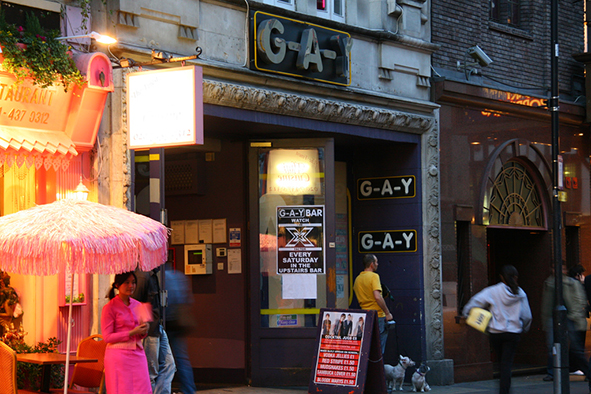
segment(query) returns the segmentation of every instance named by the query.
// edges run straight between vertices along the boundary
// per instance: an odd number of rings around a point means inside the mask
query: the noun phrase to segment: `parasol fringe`
[[[160,223],[145,216],[121,209],[85,201],[61,200],[54,203],[38,206],[0,218],[0,269],[27,275],[53,275],[61,272],[110,274],[134,270],[139,261],[141,270],[150,270],[164,263],[167,258],[167,243],[170,230]],[[55,205],[55,209],[49,215],[46,208],[50,205]],[[100,206],[98,210],[89,208],[94,206]]]

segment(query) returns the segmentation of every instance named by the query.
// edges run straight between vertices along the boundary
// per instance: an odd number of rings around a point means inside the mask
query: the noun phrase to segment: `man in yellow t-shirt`
[[[382,354],[384,354],[385,350],[388,333],[387,328],[387,321],[394,320],[388,308],[382,295],[382,289],[379,275],[375,272],[378,267],[378,261],[376,256],[372,254],[366,254],[363,259],[364,269],[356,279],[353,288],[362,309],[367,310],[377,310],[380,338]]]

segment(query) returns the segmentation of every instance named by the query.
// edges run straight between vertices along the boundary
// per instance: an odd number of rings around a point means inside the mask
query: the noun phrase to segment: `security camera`
[[[476,46],[471,47],[468,49],[468,53],[480,66],[485,67],[489,65],[493,62],[480,47],[476,45]]]

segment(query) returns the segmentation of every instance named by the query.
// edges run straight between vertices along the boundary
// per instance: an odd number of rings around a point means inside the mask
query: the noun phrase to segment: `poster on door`
[[[325,258],[324,235],[324,217],[325,207],[321,205],[307,205],[303,206],[277,206],[277,274],[325,274],[324,262]]]

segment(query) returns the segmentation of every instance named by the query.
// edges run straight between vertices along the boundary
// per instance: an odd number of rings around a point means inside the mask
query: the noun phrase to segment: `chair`
[[[85,388],[99,388],[99,394],[104,394],[104,357],[106,346],[106,342],[102,339],[102,335],[92,335],[82,340],[79,344],[77,350],[77,356],[98,359],[98,362],[92,363],[79,363],[75,364],[70,385],[67,392],[80,394],[95,393],[92,391],[74,388],[77,386]],[[51,389],[51,393],[57,393],[61,389]]]
[[[17,372],[16,374],[17,365],[16,352],[6,344],[0,341],[0,364],[3,368],[0,368],[0,394],[32,394],[33,392],[25,390],[17,390]]]

